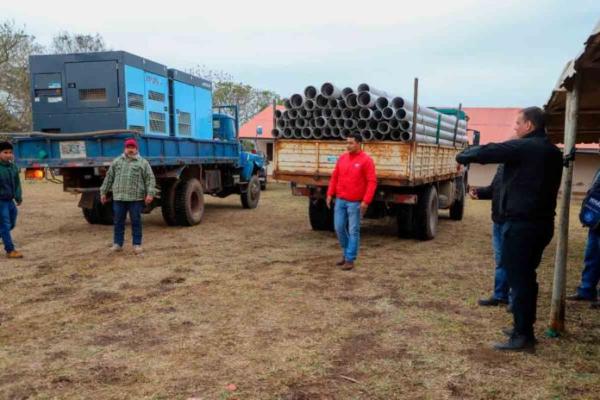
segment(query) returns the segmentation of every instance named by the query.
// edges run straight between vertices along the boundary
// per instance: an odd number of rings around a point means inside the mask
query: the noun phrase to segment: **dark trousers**
[[[502,232],[503,236],[501,264],[506,268],[509,286],[512,292],[514,327],[514,333],[534,338],[534,332],[533,328],[536,318],[538,287],[536,270],[540,263],[543,252],[553,237],[554,223],[550,221],[509,221],[504,223]]]
[[[144,208],[144,201],[113,201],[114,227],[114,238],[113,243],[123,247],[124,242],[125,224],[127,213],[129,213],[131,223],[132,231],[133,245],[142,245],[142,228],[141,213]]]

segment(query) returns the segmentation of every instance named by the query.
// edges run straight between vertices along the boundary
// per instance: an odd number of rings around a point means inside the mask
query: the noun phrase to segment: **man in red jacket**
[[[357,133],[347,138],[347,152],[341,155],[336,164],[329,186],[327,194],[327,205],[330,209],[333,197],[336,196],[334,211],[334,223],[336,232],[343,251],[343,259],[336,264],[343,270],[351,270],[354,266],[354,262],[357,256],[360,237],[360,221],[367,209],[373,199],[377,184],[376,173],[373,160],[361,150],[362,136]]]

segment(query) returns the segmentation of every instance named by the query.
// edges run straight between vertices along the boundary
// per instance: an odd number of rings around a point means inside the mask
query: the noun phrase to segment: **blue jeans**
[[[493,223],[493,228],[492,241],[496,265],[495,270],[494,288],[493,299],[504,301],[509,301],[509,287],[508,283],[507,272],[500,262],[501,258],[502,238],[502,223]]]
[[[582,274],[581,283],[577,290],[578,294],[583,297],[587,298],[591,300],[596,300],[598,295],[598,291],[597,287],[600,280],[600,235],[590,229],[588,235],[585,251],[584,262],[584,267]]]
[[[113,201],[114,225],[114,238],[113,243],[123,247],[124,242],[125,224],[127,213],[129,213],[132,229],[133,245],[142,245],[142,228],[141,213],[144,208],[144,201]]]
[[[360,208],[360,202],[350,202],[339,198],[335,200],[334,215],[334,220],[335,230],[337,234],[340,245],[343,251],[344,259],[349,262],[353,262],[357,257],[360,239],[360,221],[361,217]]]
[[[7,253],[11,252],[15,250],[14,244],[13,244],[10,232],[15,227],[18,213],[17,208],[13,200],[0,200],[0,236],[3,242],[5,250]]]

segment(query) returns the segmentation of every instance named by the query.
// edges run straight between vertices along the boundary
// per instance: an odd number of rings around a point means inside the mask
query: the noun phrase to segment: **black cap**
[[[9,142],[8,142],[4,141],[6,142],[0,142],[0,152],[6,150],[13,150],[13,145]]]

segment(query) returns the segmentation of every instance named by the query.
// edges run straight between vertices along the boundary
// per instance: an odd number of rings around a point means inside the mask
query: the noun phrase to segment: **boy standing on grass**
[[[134,252],[139,255],[142,251],[142,229],[141,214],[145,206],[152,202],[156,191],[156,182],[153,172],[149,163],[139,155],[137,141],[131,137],[125,141],[125,149],[123,154],[114,160],[108,171],[100,190],[102,204],[106,204],[108,200],[107,194],[112,191],[114,222],[114,235],[112,251],[121,251],[124,243],[125,221],[128,212],[131,220]]]
[[[20,206],[22,202],[22,193],[18,168],[14,165],[13,147],[11,143],[7,142],[0,142],[0,235],[2,239],[7,256],[12,259],[23,258],[23,256],[20,252],[16,251],[10,232],[15,227],[18,212],[16,206]]]

